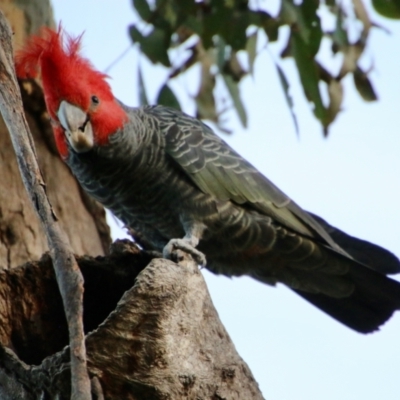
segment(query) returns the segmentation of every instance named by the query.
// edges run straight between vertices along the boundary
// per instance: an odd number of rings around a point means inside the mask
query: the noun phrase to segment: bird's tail
[[[326,313],[347,326],[361,333],[367,333],[375,331],[390,318],[395,311],[400,309],[400,283],[364,266],[354,262],[345,276],[345,278],[354,283],[354,290],[349,296],[340,298],[331,297],[321,293],[312,293],[294,289],[296,293]]]
[[[309,212],[308,214],[312,216],[326,231],[338,245],[356,260],[361,263],[376,271],[386,275],[400,273],[400,261],[393,253],[379,246],[364,240],[359,239],[347,234],[339,229],[332,226],[322,218]]]
[[[392,316],[395,311],[400,309],[400,283],[385,276],[388,274],[400,272],[400,261],[390,252],[374,244],[350,236],[331,226],[325,220],[313,215],[318,222],[345,252],[341,253],[327,246],[313,242],[314,250],[305,258],[295,260],[303,247],[309,246],[306,238],[302,238],[301,245],[296,250],[290,253],[292,260],[286,258],[285,248],[292,238],[288,235],[282,235],[281,242],[277,241],[275,249],[280,252],[280,259],[286,259],[283,265],[274,268],[272,276],[276,281],[284,283],[302,297],[326,313],[347,326],[359,332],[366,333],[375,331]],[[265,271],[265,267],[256,269],[251,275],[255,278],[265,283],[271,283],[271,270]]]

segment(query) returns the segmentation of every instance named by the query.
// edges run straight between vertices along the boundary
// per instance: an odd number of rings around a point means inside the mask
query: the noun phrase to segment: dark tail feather
[[[337,320],[347,326],[361,333],[369,333],[375,331],[390,318],[395,311],[400,309],[400,283],[361,265],[354,263],[347,276],[355,283],[355,290],[349,297],[343,298],[334,298],[321,294],[315,294],[297,290],[293,290],[299,295]]]
[[[364,240],[353,237],[338,229],[332,226],[323,219],[315,214],[309,213],[329,234],[336,243],[356,260],[365,265],[383,274],[395,274],[400,272],[400,264],[399,260],[395,255],[379,246]]]

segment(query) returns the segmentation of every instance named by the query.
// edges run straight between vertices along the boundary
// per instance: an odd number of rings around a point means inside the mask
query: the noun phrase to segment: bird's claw
[[[177,251],[180,250],[190,255],[196,263],[202,267],[206,266],[206,259],[205,255],[194,247],[184,239],[171,239],[168,243],[163,250],[163,257],[171,260],[177,262],[181,261],[182,257],[180,257]]]

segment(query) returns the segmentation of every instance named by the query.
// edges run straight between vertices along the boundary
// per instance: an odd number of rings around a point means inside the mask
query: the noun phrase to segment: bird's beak
[[[94,146],[94,141],[93,130],[88,115],[79,108],[65,101],[62,101],[58,110],[57,115],[60,122],[65,131],[66,136],[68,141],[72,147],[77,153],[81,153],[89,151]]]

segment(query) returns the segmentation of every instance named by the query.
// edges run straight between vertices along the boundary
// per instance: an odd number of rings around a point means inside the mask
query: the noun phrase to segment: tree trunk
[[[132,242],[122,241],[115,243],[109,256],[110,236],[103,208],[84,193],[57,153],[40,86],[33,81],[22,82],[21,89],[26,115],[34,140],[41,170],[45,179],[46,189],[54,210],[78,258],[78,262],[85,280],[84,321],[89,374],[91,378],[93,399],[262,399],[258,386],[247,366],[237,353],[213,306],[204,281],[195,264],[186,258],[178,265],[140,250]],[[0,268],[0,399],[70,399],[71,383],[67,325],[63,307],[42,227],[33,209],[21,179],[10,138],[4,123],[0,119]],[[16,49],[22,44],[26,37],[43,25],[52,25],[51,7],[48,0],[21,1],[0,0],[0,10],[5,13],[13,28]]]
[[[78,254],[101,255],[106,253],[110,244],[109,229],[106,223],[104,210],[81,191],[80,187],[66,166],[59,157],[55,146],[49,119],[40,87],[34,82],[25,82],[22,90],[26,116],[34,139],[40,166],[46,182],[46,189],[54,210],[68,236],[74,252]],[[11,268],[30,260],[37,259],[48,249],[41,225],[32,208],[21,179],[8,131],[0,117],[0,169],[1,173],[0,186],[0,267]],[[50,3],[46,0],[36,0],[20,6],[21,1],[0,0],[0,8],[9,20],[13,30],[16,48],[21,45],[28,35],[37,31],[43,25],[48,25],[52,20]]]
[[[89,374],[92,378],[92,391],[96,398],[119,399],[263,399],[249,369],[237,353],[212,304],[203,278],[194,262],[185,260],[178,265],[164,259],[153,259],[148,253],[141,251],[129,241],[116,242],[110,257],[80,257],[78,261],[85,280],[85,324]],[[15,394],[7,388],[18,386],[20,398],[68,399],[70,394],[69,349],[64,347],[68,342],[66,325],[50,259],[45,255],[40,261],[0,273],[1,294],[0,335],[2,343],[9,346],[0,353],[0,398],[15,399]]]

